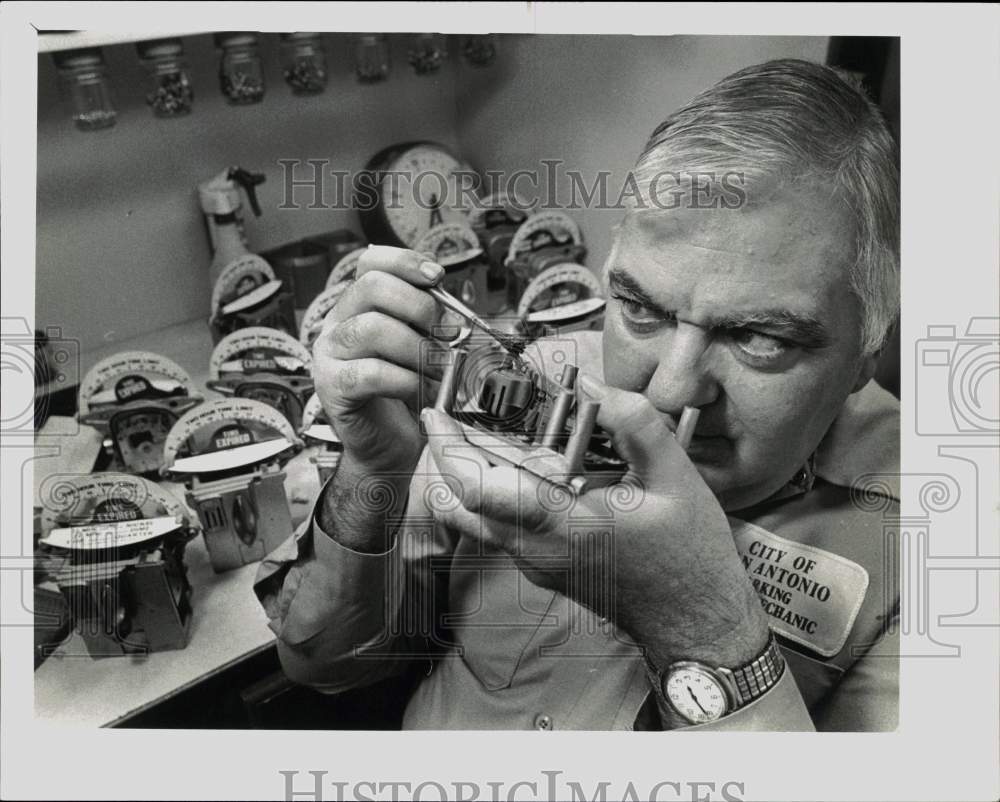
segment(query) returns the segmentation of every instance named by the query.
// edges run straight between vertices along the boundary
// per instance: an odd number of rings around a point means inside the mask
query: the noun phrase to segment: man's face
[[[853,254],[851,224],[845,210],[817,193],[784,191],[740,209],[685,209],[629,213],[607,266],[610,298],[604,331],[604,379],[612,386],[644,394],[658,409],[677,418],[685,405],[702,410],[688,455],[726,510],[738,510],[767,498],[794,476],[817,446],[849,394],[859,388],[870,374],[871,361],[860,358],[861,308],[848,286],[846,267]]]

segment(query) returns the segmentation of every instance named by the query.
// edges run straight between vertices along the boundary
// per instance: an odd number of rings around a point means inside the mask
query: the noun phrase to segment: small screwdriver
[[[497,340],[511,355],[516,357],[523,353],[526,346],[525,341],[521,338],[504,333],[492,327],[480,316],[452,294],[440,287],[434,286],[426,290],[440,303],[448,309],[459,315]]]

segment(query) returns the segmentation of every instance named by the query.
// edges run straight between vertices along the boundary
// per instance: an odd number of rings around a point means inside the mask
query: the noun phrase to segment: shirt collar
[[[829,483],[848,488],[864,486],[867,492],[873,491],[899,501],[899,456],[900,450],[899,401],[872,380],[864,388],[848,397],[842,410],[815,451],[791,479],[767,501],[773,502],[810,492],[817,478]]]

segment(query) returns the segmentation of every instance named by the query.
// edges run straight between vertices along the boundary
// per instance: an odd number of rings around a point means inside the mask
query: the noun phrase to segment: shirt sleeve
[[[886,732],[895,730],[898,724],[899,640],[898,617],[890,623],[887,631],[877,643],[872,646],[864,656],[855,662],[829,696],[814,712],[818,730],[826,731],[867,732]]]
[[[423,507],[423,477],[417,474],[410,486],[410,499],[390,550],[382,554],[367,554],[348,549],[318,525],[314,509],[292,537],[263,559],[255,579],[254,590],[268,617],[270,627],[278,639],[278,652],[285,674],[294,681],[331,694],[370,684],[401,672],[415,660],[428,658],[427,616],[416,611],[434,606],[431,560],[445,552],[451,545],[442,541],[432,518]]]
[[[739,710],[714,722],[705,724],[688,726],[685,730],[700,731],[812,731],[816,729],[790,669],[786,666],[779,681],[765,694]]]

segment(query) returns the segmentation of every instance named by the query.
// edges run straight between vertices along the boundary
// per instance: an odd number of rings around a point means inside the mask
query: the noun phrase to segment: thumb
[[[577,382],[586,394],[601,404],[597,419],[598,424],[610,434],[616,451],[626,461],[633,472],[650,484],[661,481],[672,473],[673,466],[682,451],[673,434],[676,424],[670,416],[657,410],[647,398],[640,394],[610,387],[598,381],[592,376],[581,373]]]
[[[465,437],[459,424],[447,415],[430,408],[425,408],[421,413],[420,418],[427,436],[427,444],[439,473],[444,477],[458,482],[468,497],[478,497],[483,491],[483,475],[490,467],[487,461]]]

